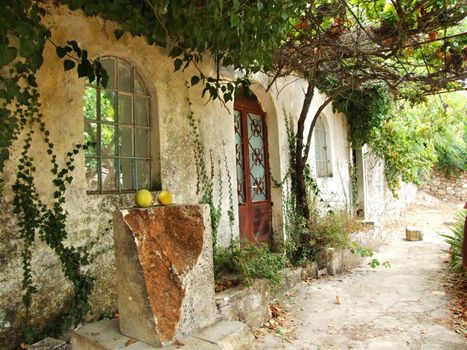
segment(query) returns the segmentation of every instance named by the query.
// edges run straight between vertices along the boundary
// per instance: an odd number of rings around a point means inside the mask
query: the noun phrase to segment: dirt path
[[[283,337],[273,334],[269,334],[258,341],[258,349],[398,349],[467,349],[467,339],[450,329],[450,318],[447,306],[448,299],[443,289],[443,279],[446,269],[446,254],[441,252],[446,246],[437,233],[448,231],[445,222],[451,220],[453,212],[458,205],[441,202],[421,192],[415,204],[408,208],[402,217],[395,223],[384,227],[386,241],[375,256],[381,261],[389,260],[391,267],[372,269],[366,266],[355,269],[351,272],[318,280],[308,284],[301,284],[297,289],[296,294],[285,302],[290,313],[288,321],[294,330],[295,336]],[[414,225],[424,229],[425,239],[420,242],[408,242],[403,239],[406,225]]]

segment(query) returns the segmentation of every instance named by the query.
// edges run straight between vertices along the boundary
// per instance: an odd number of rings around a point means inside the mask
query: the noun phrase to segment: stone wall
[[[363,157],[363,162],[365,183],[364,194],[364,219],[368,221],[372,221],[379,224],[392,219],[398,217],[404,208],[415,200],[417,189],[415,185],[402,182],[396,196],[388,189],[384,169],[384,162],[373,153],[367,146],[362,149]]]
[[[441,199],[448,201],[459,201],[463,202],[467,200],[467,172],[463,172],[456,175],[446,176],[445,173],[436,169],[433,169],[430,176],[426,181],[421,187],[421,189]]]

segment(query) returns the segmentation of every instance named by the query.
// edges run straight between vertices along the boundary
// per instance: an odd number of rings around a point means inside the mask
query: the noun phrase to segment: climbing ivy
[[[100,62],[88,60],[87,51],[81,49],[75,41],[68,41],[66,46],[58,46],[50,40],[50,32],[41,22],[41,17],[46,14],[39,1],[15,1],[6,0],[3,4],[0,16],[0,174],[3,174],[5,163],[9,158],[13,142],[22,142],[22,149],[17,166],[16,179],[12,187],[14,196],[12,204],[22,244],[21,256],[23,265],[22,300],[26,310],[24,337],[27,341],[34,341],[34,336],[29,324],[30,312],[33,296],[38,290],[34,283],[32,263],[34,242],[38,238],[53,250],[60,260],[63,273],[73,286],[73,292],[67,311],[59,318],[64,327],[80,322],[89,310],[88,298],[95,281],[83,267],[89,264],[87,248],[70,246],[67,242],[68,234],[66,228],[67,213],[64,207],[66,190],[73,180],[74,163],[76,155],[90,145],[77,145],[64,156],[64,166],[60,166],[59,158],[41,112],[41,104],[36,75],[43,62],[43,50],[47,41],[56,46],[57,58],[63,58],[64,71],[76,68],[79,77],[86,77],[91,82],[95,81],[105,86],[108,77]],[[51,196],[41,193],[36,186],[37,164],[32,149],[38,147],[41,141],[50,160],[51,183],[53,191]],[[0,177],[0,191],[4,186],[4,178]]]

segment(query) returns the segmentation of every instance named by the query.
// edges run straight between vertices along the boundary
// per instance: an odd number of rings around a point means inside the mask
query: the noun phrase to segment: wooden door
[[[267,131],[264,113],[255,97],[238,96],[235,101],[234,106],[236,149],[236,158],[237,188],[239,205],[240,239],[247,239],[252,242],[269,242],[271,238],[272,226],[272,204],[270,198],[270,185],[267,140]]]

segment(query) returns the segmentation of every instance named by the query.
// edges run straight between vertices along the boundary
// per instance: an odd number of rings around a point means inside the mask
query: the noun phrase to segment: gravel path
[[[450,329],[450,315],[447,307],[448,299],[443,288],[443,278],[446,272],[446,254],[442,250],[447,247],[438,234],[447,231],[446,222],[450,220],[455,209],[461,208],[462,204],[444,203],[421,192],[414,204],[406,210],[403,216],[394,223],[384,226],[385,243],[374,256],[382,262],[387,260],[392,264],[390,268],[381,267],[373,269],[363,265],[347,273],[317,280],[307,284],[303,283],[299,286],[293,296],[284,301],[290,313],[287,320],[291,326],[287,331],[294,332],[283,337],[276,334],[269,334],[257,341],[259,349],[396,349],[467,349],[467,339]],[[406,225],[414,225],[423,229],[425,236],[423,241],[417,242],[404,241]]]

